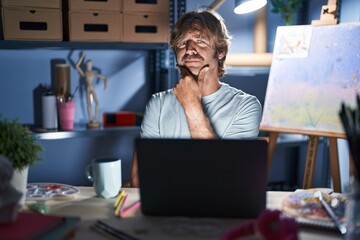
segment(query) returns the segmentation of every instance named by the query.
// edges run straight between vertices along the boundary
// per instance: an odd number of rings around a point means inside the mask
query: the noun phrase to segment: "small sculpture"
[[[13,174],[13,168],[11,162],[4,156],[0,154],[0,224],[5,223],[14,222],[16,219],[19,206],[18,203],[21,197],[22,197],[22,193],[18,191],[10,184]]]
[[[95,81],[97,77],[104,80],[104,90],[106,90],[107,86],[107,77],[104,75],[98,73],[92,69],[92,64],[91,60],[87,60],[86,63],[86,69],[87,70],[83,71],[80,66],[82,63],[86,54],[82,53],[76,65],[76,68],[79,73],[86,81],[86,90],[87,110],[89,119],[89,123],[87,124],[87,128],[99,128],[101,123],[97,120],[99,108],[99,104],[97,96],[95,91],[94,84],[94,79]],[[95,113],[93,116],[92,112],[92,109],[94,106],[92,106],[92,100],[93,100],[95,104]]]

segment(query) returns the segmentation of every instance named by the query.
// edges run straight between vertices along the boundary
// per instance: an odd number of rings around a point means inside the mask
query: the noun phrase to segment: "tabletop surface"
[[[50,213],[63,216],[80,216],[82,221],[77,225],[75,236],[71,239],[109,239],[92,230],[91,227],[97,220],[101,220],[110,225],[131,235],[140,240],[155,239],[159,240],[166,239],[205,239],[209,240],[214,239],[219,239],[219,235],[213,236],[202,236],[201,232],[184,233],[168,230],[177,227],[179,223],[195,226],[203,223],[220,228],[219,231],[223,232],[239,225],[244,220],[236,219],[222,219],[218,218],[214,219],[185,218],[159,217],[142,216],[140,208],[135,211],[122,219],[114,215],[114,208],[115,198],[109,199],[105,199],[97,197],[92,187],[78,187],[80,192],[74,196],[70,197],[55,198],[46,201],[50,208]],[[329,231],[313,229],[305,229],[301,228],[299,235],[299,239],[314,240],[323,240],[342,239],[339,234]],[[269,191],[267,194],[267,209],[280,209],[282,200],[288,196],[291,192],[277,192]],[[128,195],[127,205],[139,200],[139,188],[123,188]],[[26,201],[26,205],[33,203],[35,201]]]

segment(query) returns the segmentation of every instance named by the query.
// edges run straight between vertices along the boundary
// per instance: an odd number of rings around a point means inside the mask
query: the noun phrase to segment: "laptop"
[[[256,218],[266,207],[267,175],[267,141],[258,139],[253,140],[175,139],[144,139],[138,138],[135,143],[137,148],[139,182],[142,214],[152,216],[214,217],[229,218]]]

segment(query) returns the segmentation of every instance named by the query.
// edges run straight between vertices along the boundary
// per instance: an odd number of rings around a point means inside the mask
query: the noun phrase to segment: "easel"
[[[314,174],[314,170],[316,161],[316,157],[319,139],[320,136],[323,136],[323,134],[315,135],[314,133],[308,133],[308,146],[303,179],[303,183],[302,188],[307,189],[312,187],[312,183]],[[333,182],[333,188],[335,192],[341,192],[340,168],[339,165],[338,150],[337,139],[341,137],[342,138],[346,137],[341,135],[335,136],[331,134],[325,134],[329,141],[329,151],[330,169]],[[274,130],[270,128],[261,128],[261,130],[268,131],[269,133],[268,158],[268,174],[270,170],[279,132]],[[350,175],[353,171],[353,168],[350,164]],[[304,134],[304,132],[288,132],[293,133]]]
[[[313,20],[311,24],[311,25],[315,26],[324,25],[333,25],[338,24],[337,12],[338,8],[337,4],[337,0],[328,0],[328,4],[327,5],[323,5],[321,11],[320,16],[320,20]]]
[[[262,128],[260,129],[269,132],[268,161],[268,173],[269,173],[276,145],[279,132],[295,133],[300,134],[304,134],[308,135],[308,145],[303,180],[302,188],[306,189],[312,187],[313,178],[319,140],[319,137],[328,137],[329,145],[329,151],[330,169],[333,182],[333,187],[335,192],[341,192],[341,185],[339,164],[338,151],[337,138],[345,138],[345,134],[338,134],[315,132],[294,131],[293,129],[282,129]],[[325,25],[333,25],[338,23],[337,14],[338,7],[337,4],[337,0],[328,0],[328,4],[321,7],[320,20],[313,20],[312,23],[313,26]],[[352,174],[353,170],[352,164],[350,164],[350,174]]]

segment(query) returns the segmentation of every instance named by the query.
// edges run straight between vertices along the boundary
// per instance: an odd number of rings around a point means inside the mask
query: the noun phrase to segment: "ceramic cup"
[[[74,127],[74,119],[75,105],[74,101],[70,101],[68,102],[63,102],[58,104],[59,112],[60,126],[62,130],[72,130]]]
[[[85,169],[85,173],[89,181],[93,182],[95,192],[99,197],[106,198],[112,198],[117,196],[122,186],[121,165],[121,159],[117,158],[97,158],[93,159],[91,163],[87,165]]]

